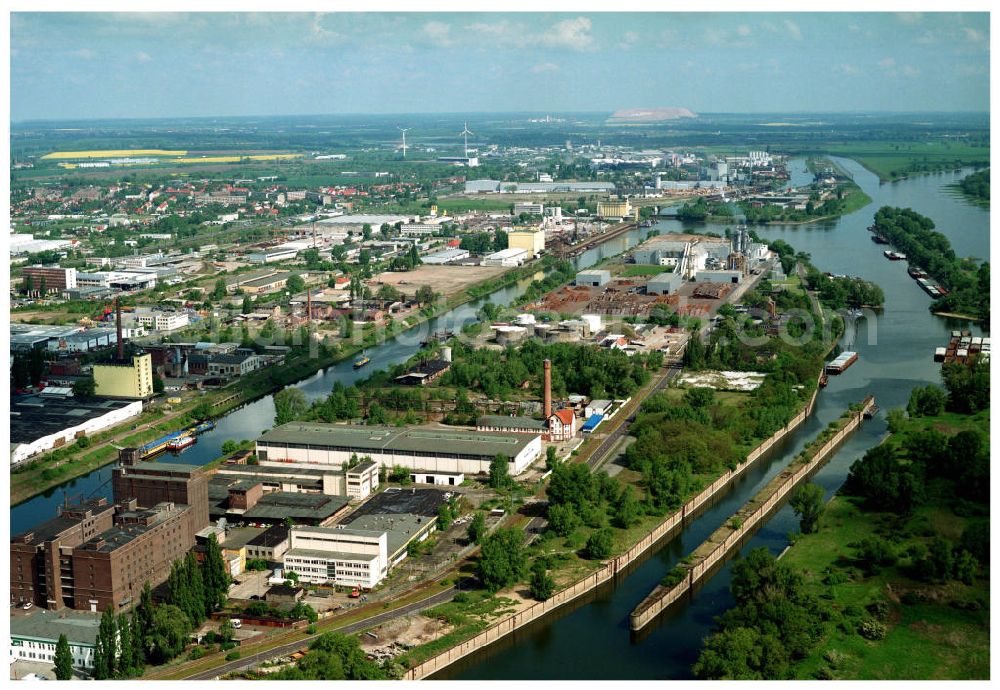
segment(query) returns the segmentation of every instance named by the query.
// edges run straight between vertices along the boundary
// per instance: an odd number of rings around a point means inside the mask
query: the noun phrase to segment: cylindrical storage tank
[[[448,362],[452,362],[452,349],[449,345],[441,348],[441,357],[442,361]]]

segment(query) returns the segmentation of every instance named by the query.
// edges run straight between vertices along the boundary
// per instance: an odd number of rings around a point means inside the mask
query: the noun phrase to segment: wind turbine
[[[405,160],[406,156],[407,145],[406,142],[406,132],[413,128],[401,128],[397,127],[402,133],[402,147],[403,157]]]
[[[464,137],[464,149],[465,157],[468,158],[468,142],[467,138],[469,134],[474,134],[467,128],[467,121],[464,125],[463,133],[459,133]]]

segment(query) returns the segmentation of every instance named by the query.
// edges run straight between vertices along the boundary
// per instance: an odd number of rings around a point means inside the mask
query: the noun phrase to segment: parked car
[[[24,603],[21,607],[24,610],[29,610],[34,607],[33,606],[33,602],[29,601]]]
[[[234,629],[238,629],[242,627],[242,623],[241,619],[233,618],[231,620],[230,618],[230,623]]]

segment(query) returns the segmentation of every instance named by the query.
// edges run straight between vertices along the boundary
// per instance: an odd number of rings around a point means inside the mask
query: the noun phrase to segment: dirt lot
[[[414,615],[394,619],[372,630],[373,635],[363,634],[359,637],[364,652],[371,653],[377,650],[391,651],[386,648],[397,644],[408,647],[426,643],[438,638],[447,633],[452,626],[437,619],[433,619],[420,615]]]
[[[420,286],[425,285],[431,286],[435,291],[450,297],[483,280],[497,277],[510,269],[502,267],[422,265],[411,271],[401,272],[384,272],[374,277],[372,281],[373,291],[377,291],[378,285],[382,283],[392,285],[408,295],[413,295]]]

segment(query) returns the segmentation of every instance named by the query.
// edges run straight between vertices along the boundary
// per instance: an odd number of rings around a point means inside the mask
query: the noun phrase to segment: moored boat
[[[196,443],[196,438],[193,436],[185,436],[171,441],[167,443],[167,450],[177,451],[188,447]]]

